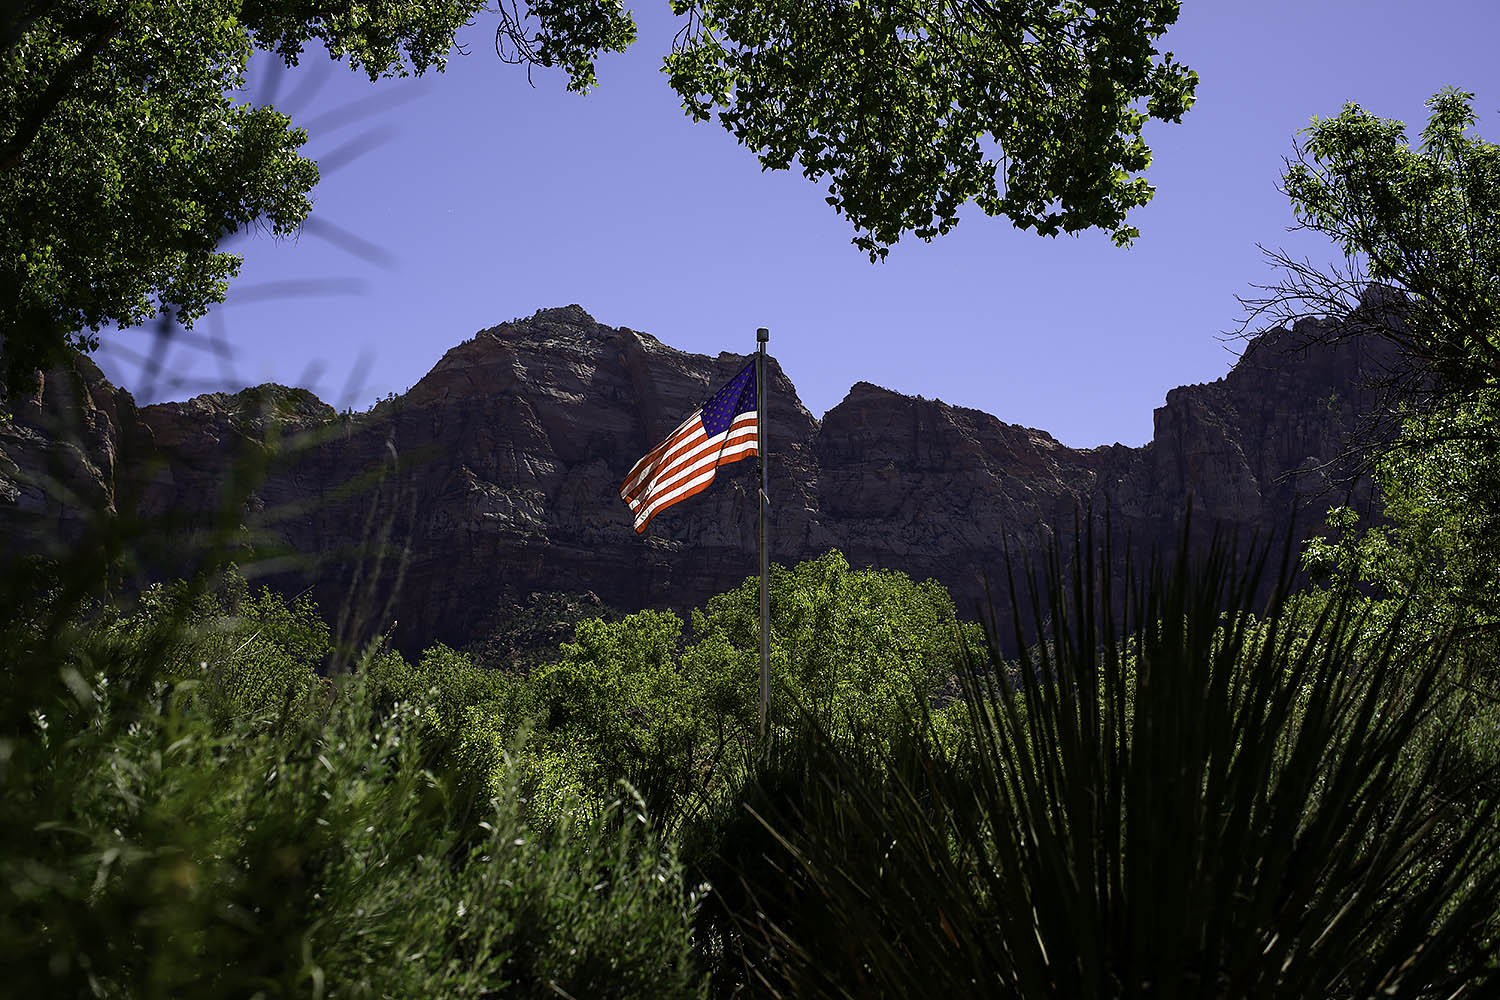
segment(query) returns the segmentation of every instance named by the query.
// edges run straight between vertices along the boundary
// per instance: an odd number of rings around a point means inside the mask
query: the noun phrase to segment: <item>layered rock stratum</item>
[[[745,363],[746,356],[685,354],[640,331],[601,325],[575,304],[488,329],[452,349],[410,391],[361,414],[339,414],[306,391],[272,386],[141,407],[81,357],[70,372],[48,373],[32,396],[8,401],[14,417],[0,427],[0,538],[13,553],[90,539],[91,511],[108,511],[111,524],[145,524],[157,541],[141,565],[158,576],[183,573],[215,526],[271,581],[289,592],[310,588],[327,610],[345,607],[346,632],[392,631],[397,645],[412,651],[437,641],[470,648],[543,608],[692,608],[757,571],[754,461],[727,466],[709,490],[669,510],[638,536],[616,490],[630,466]],[[1003,572],[1006,556],[1037,558],[1080,517],[1109,515],[1114,534],[1138,547],[1173,547],[1191,503],[1196,545],[1214,528],[1268,536],[1297,511],[1301,535],[1317,528],[1332,503],[1369,504],[1369,481],[1352,478],[1344,456],[1374,402],[1370,377],[1391,361],[1375,341],[1324,342],[1318,321],[1255,337],[1223,379],[1169,391],[1145,447],[1067,448],[1043,431],[1007,424],[988,414],[859,382],[821,421],[808,412],[773,357],[768,363],[772,559],[789,564],[838,548],[855,564],[896,569],[945,584],[966,616]],[[248,503],[226,502],[240,482],[254,483]]]

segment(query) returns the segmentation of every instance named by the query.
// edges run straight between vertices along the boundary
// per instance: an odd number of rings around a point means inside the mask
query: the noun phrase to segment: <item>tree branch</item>
[[[91,35],[80,50],[68,61],[51,81],[30,113],[19,125],[15,135],[0,150],[0,170],[10,170],[20,164],[26,150],[38,135],[48,115],[60,104],[79,77],[89,69],[95,57],[123,28],[123,20],[115,19],[103,23],[95,33]]]

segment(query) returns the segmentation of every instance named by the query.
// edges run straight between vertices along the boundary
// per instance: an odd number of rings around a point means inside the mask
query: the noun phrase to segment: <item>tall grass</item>
[[[689,944],[694,897],[683,888],[680,868],[629,796],[544,829],[529,824],[518,789],[501,784],[482,808],[473,807],[471,777],[432,754],[437,703],[427,696],[386,704],[379,678],[359,671],[329,681],[307,662],[265,656],[239,666],[258,683],[225,687],[207,660],[200,680],[158,670],[142,689],[129,684],[141,650],[243,648],[253,637],[242,627],[232,643],[175,634],[170,642],[95,623],[93,639],[78,633],[62,662],[7,660],[7,678],[52,673],[59,684],[6,731],[0,802],[0,964],[15,995],[154,997],[210,996],[677,997],[703,994]],[[163,631],[179,624],[167,615],[152,626]]]
[[[502,742],[471,759],[454,708],[491,691],[458,689],[473,671],[391,667],[392,653],[333,634],[309,604],[251,591],[224,562],[249,551],[240,544],[246,499],[284,448],[270,433],[228,476],[219,520],[203,537],[198,572],[190,581],[129,596],[118,585],[141,565],[133,556],[163,528],[105,508],[87,510],[76,542],[46,558],[0,558],[0,993],[42,997],[696,997],[705,989],[690,946],[695,893],[684,887],[680,866],[626,789],[612,788],[600,806],[540,827],[533,822],[522,791],[487,764],[506,749]],[[380,549],[392,520],[375,498],[368,531]],[[368,580],[355,580],[349,604],[361,615],[371,611]]]

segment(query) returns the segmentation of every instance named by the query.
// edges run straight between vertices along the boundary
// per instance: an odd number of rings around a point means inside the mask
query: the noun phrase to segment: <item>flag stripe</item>
[[[753,411],[740,415],[725,433],[708,438],[700,420],[694,420],[696,426],[662,444],[674,443],[670,449],[659,446],[643,459],[638,472],[632,474],[621,486],[620,495],[627,499],[653,487],[658,483],[675,475],[682,466],[721,446],[730,435],[739,440],[747,431],[756,428],[756,416]]]
[[[690,448],[672,457],[671,464],[652,468],[653,475],[632,492],[621,491],[621,495],[631,507],[637,532],[642,532],[656,514],[679,501],[695,494],[712,482],[716,467],[757,453],[756,426],[753,413],[743,415],[730,430],[711,439],[704,437],[700,423],[696,439],[689,439]]]
[[[755,366],[752,361],[664,439],[634,464],[618,490],[631,509],[637,533],[642,533],[659,512],[702,491],[714,480],[717,467],[758,453],[758,417]]]
[[[633,487],[641,478],[649,473],[655,464],[667,451],[695,433],[703,431],[701,410],[695,412],[688,418],[664,440],[639,460],[631,470],[621,488],[622,494]]]
[[[701,428],[669,456],[662,456],[649,470],[649,478],[633,489],[621,489],[621,496],[633,505],[638,501],[669,490],[683,477],[705,466],[714,464],[722,453],[734,453],[746,440],[754,448],[756,432],[756,422],[753,414],[742,415],[724,434],[707,439]]]
[[[685,487],[669,499],[665,498],[653,504],[644,515],[637,515],[637,533],[643,532],[655,516],[678,502],[689,498],[706,489],[714,481],[716,468],[709,470],[693,480],[691,487]],[[752,446],[748,451],[737,453],[718,463],[720,465],[726,465],[755,454],[755,450]]]
[[[753,448],[756,430],[753,418],[747,426],[741,425],[713,438],[705,438],[700,431],[696,439],[688,442],[689,446],[669,458],[664,457],[654,466],[649,480],[633,490],[622,492],[622,497],[629,501],[643,498],[669,490],[682,477],[714,462],[722,453],[736,449],[748,440]]]
[[[662,489],[653,490],[647,494],[627,499],[637,519],[649,518],[659,511],[696,491],[692,488],[695,484],[712,482],[716,467],[756,454],[756,442],[751,440],[725,446],[722,450],[695,463],[678,475]]]

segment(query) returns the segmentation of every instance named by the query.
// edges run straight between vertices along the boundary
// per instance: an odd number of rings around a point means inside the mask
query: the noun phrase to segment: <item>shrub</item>
[[[565,817],[556,829],[531,827],[516,788],[483,776],[494,796],[474,806],[471,748],[496,744],[474,713],[494,691],[447,651],[437,650],[418,666],[436,680],[416,697],[389,700],[378,668],[341,677],[297,713],[276,712],[276,725],[264,725],[265,685],[222,684],[210,671],[177,669],[238,629],[260,630],[253,662],[271,671],[292,664],[281,603],[261,594],[227,626],[216,603],[185,587],[108,629],[92,628],[75,614],[59,624],[60,602],[4,605],[0,631],[26,640],[2,648],[8,685],[0,746],[0,957],[9,990],[41,996],[512,996],[671,997],[703,995],[689,942],[695,898],[633,799],[609,802],[593,819]],[[434,734],[456,734],[440,754]],[[208,610],[209,622],[179,617]]]
[[[682,620],[668,612],[644,611],[613,623],[598,620],[579,623],[576,642],[563,645],[558,660],[533,672],[529,685],[539,727],[530,746],[547,760],[530,771],[551,808],[573,795],[577,804],[607,799],[621,780],[640,792],[652,817],[673,831],[708,807],[713,798],[731,794],[743,770],[744,754],[759,740],[759,579],[752,578],[693,612],[691,637],[684,637]],[[935,582],[915,583],[901,573],[851,569],[841,553],[834,551],[793,568],[773,567],[771,583],[772,726],[792,725],[801,705],[811,709],[830,730],[885,734],[910,725],[952,670],[966,626],[960,626],[947,593]]]

